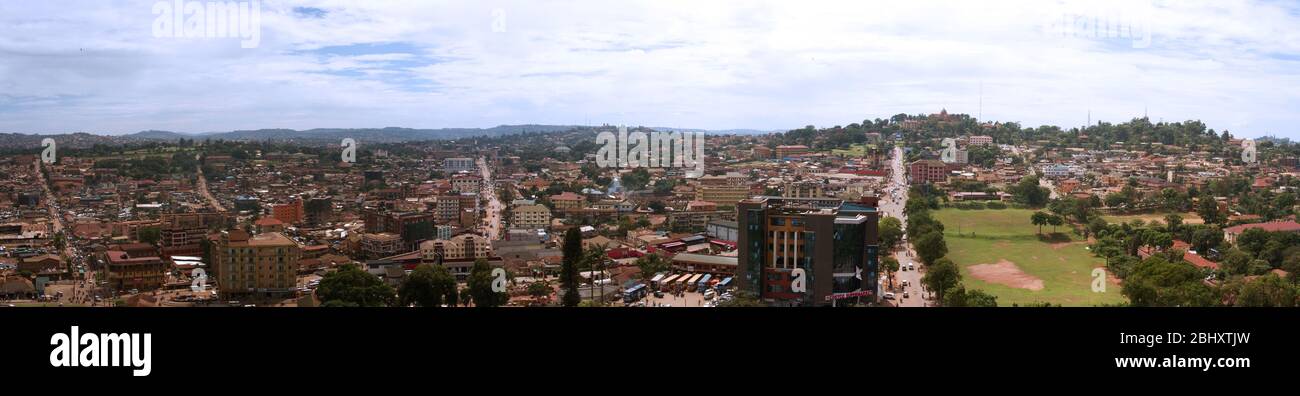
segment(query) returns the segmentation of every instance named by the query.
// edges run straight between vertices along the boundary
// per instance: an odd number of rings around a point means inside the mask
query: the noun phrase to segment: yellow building
[[[543,229],[549,226],[552,216],[551,211],[543,205],[522,205],[514,208],[512,212],[511,227],[523,229]]]
[[[301,250],[297,243],[278,232],[265,233],[251,236],[246,232],[237,230],[222,234],[219,244],[213,251],[214,265],[218,271],[217,282],[224,298],[243,296],[257,297],[292,296],[296,291],[298,262],[301,255]]]
[[[697,191],[696,200],[711,202],[716,204],[721,207],[735,207],[737,203],[743,200],[749,199],[751,191],[749,187],[744,185],[729,185],[725,186],[701,186]]]

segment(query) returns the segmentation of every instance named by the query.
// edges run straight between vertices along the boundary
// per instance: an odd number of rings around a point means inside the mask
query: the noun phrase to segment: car
[[[891,292],[888,292],[884,294],[884,298],[887,299],[891,300],[895,299],[895,294]]]
[[[915,270],[915,268],[914,264],[910,263],[908,265],[908,270]]]
[[[903,298],[907,298],[909,297],[909,293],[906,291],[904,291],[902,295]]]
[[[657,298],[664,298],[665,294],[661,291],[656,291],[655,293],[654,291],[654,296]]]

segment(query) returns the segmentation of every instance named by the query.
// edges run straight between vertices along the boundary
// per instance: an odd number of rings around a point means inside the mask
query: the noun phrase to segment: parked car
[[[891,292],[887,292],[886,294],[885,292],[884,298],[887,299],[891,300],[895,299],[895,294]]]

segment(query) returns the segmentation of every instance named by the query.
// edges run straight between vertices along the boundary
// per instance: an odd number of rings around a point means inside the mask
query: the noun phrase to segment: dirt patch
[[[994,283],[1016,288],[1020,288],[1035,291],[1043,290],[1043,281],[1040,279],[1026,273],[1013,263],[1004,259],[992,264],[981,264],[968,267],[971,275],[977,279],[987,282]]]

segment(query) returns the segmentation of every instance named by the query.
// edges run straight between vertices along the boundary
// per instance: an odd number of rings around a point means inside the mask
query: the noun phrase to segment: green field
[[[832,149],[832,155],[851,157],[849,158],[858,158],[865,157],[868,151],[868,144],[852,144],[849,149]]]
[[[1107,281],[1105,293],[1092,292],[1092,269],[1104,266],[1104,260],[1094,257],[1086,248],[1087,242],[1075,235],[1062,235],[1057,238],[1074,238],[1067,242],[1049,243],[1039,239],[1036,226],[1029,223],[1033,210],[1017,209],[995,210],[968,210],[946,209],[934,212],[934,217],[945,224],[945,239],[949,250],[948,257],[962,268],[963,284],[969,289],[979,289],[997,296],[999,306],[1037,302],[1046,302],[1068,306],[1090,306],[1125,302],[1118,285]],[[991,281],[981,280],[972,274],[971,266],[985,264],[996,264],[1008,260],[1023,273],[990,270],[989,266],[981,267],[981,274]],[[1041,280],[1041,290],[1031,290],[1022,286]],[[1044,235],[1052,232],[1051,226],[1043,226]],[[1070,234],[1066,227],[1058,227],[1061,234]],[[1023,287],[1009,286],[1013,282]],[[1010,268],[1004,264],[999,269]]]

